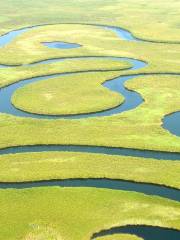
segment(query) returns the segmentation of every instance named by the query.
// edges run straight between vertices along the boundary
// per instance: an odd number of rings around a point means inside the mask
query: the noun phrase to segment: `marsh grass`
[[[115,107],[123,102],[124,98],[119,94],[115,92],[111,91],[101,85],[104,83],[104,82],[117,76],[118,76],[116,72],[96,72],[92,73],[83,73],[57,77],[53,79],[49,79],[29,84],[15,91],[12,100],[13,105],[18,108],[24,111],[31,112],[39,114],[55,115],[78,114],[84,113],[95,112],[104,110]],[[123,68],[123,64],[119,63],[119,69],[122,65]],[[111,67],[111,61],[108,65]]]
[[[0,190],[0,201],[1,209],[0,220],[1,238],[5,240],[26,239],[25,237],[29,234],[35,231],[35,227],[42,228],[41,235],[43,232],[43,226],[45,227],[44,234],[47,233],[46,229],[51,229],[65,240],[70,240],[74,239],[79,240],[89,240],[93,233],[98,232],[103,229],[108,229],[112,227],[130,224],[140,224],[161,226],[171,228],[180,229],[179,216],[180,218],[180,203],[154,196],[150,197],[143,194],[132,192],[110,190],[87,188],[75,188],[45,187],[43,188],[36,188],[20,190],[10,189]]]
[[[78,120],[54,120],[54,121],[31,119],[18,118],[1,114],[1,126],[0,147],[17,145],[48,144],[67,144],[98,145],[122,147],[148,149],[170,151],[180,151],[180,141],[178,137],[172,135],[161,127],[163,117],[167,114],[179,110],[179,77],[174,75],[170,76],[157,75],[145,76],[135,78],[126,84],[129,89],[139,92],[145,101],[141,106],[128,112],[108,117]],[[24,52],[27,48],[27,53],[30,58],[28,61],[38,60],[42,53],[47,54],[46,57],[58,57],[56,49],[52,52],[37,43],[45,40],[44,34],[49,31],[48,40],[54,39],[55,34],[62,34],[64,41],[73,40],[85,44],[85,49],[73,49],[78,56],[92,56],[104,53],[106,55],[124,56],[138,58],[148,61],[149,65],[145,68],[137,71],[125,70],[113,72],[106,72],[96,73],[99,78],[97,82],[101,83],[109,78],[126,74],[140,73],[168,72],[179,71],[178,56],[179,56],[178,45],[126,42],[128,41],[120,41],[115,34],[104,30],[94,26],[76,25],[60,25],[55,26],[46,26],[39,29],[35,29],[20,36],[3,50],[6,56],[1,59],[11,59],[8,55],[21,49],[24,57]],[[123,97],[104,89],[98,84],[96,90],[93,84],[93,92],[98,94],[84,94],[85,90],[85,85],[79,80],[76,87],[72,90],[70,86],[77,77],[72,75],[66,78],[67,82],[64,81],[64,85],[63,94],[60,99],[59,92],[62,86],[60,81],[56,80],[55,90],[48,80],[44,83],[54,95],[54,99],[49,95],[44,99],[46,92],[46,87],[43,91],[43,83],[40,82],[18,90],[13,99],[13,103],[18,107],[26,110],[53,114],[58,112],[69,113],[73,111],[71,104],[76,107],[75,112],[80,112],[91,111],[108,108],[116,105],[123,101]],[[117,62],[105,59],[77,60],[68,59],[63,62],[33,66],[24,66],[12,68],[0,69],[1,85],[2,86],[28,78],[42,75],[76,71],[100,70],[121,67],[128,67],[127,63]],[[86,85],[92,88],[93,78],[97,79],[94,72],[90,73],[84,73],[84,77],[88,76]],[[86,102],[79,101],[76,105],[77,94],[81,97],[86,96]],[[72,31],[76,31],[79,26],[81,34],[72,37]],[[66,103],[64,106],[60,105],[56,106],[57,98]],[[68,57],[69,53],[60,51],[58,56],[64,56]],[[101,101],[97,101],[100,92],[103,93]],[[66,98],[70,93],[73,94],[72,98]],[[15,55],[17,61],[22,59]],[[21,44],[25,40],[25,46]],[[30,51],[33,49],[38,51]],[[67,105],[69,109],[65,109]],[[41,97],[37,95],[40,93]],[[70,31],[69,35],[66,34]]]
[[[62,179],[98,178],[119,179],[158,184],[164,185],[177,188],[180,188],[180,165],[179,161],[175,161],[165,160],[167,161],[131,157],[115,156],[99,154],[71,152],[43,152],[39,153],[9,154],[0,156],[0,182],[18,182],[35,181],[57,179]]]
[[[42,75],[75,71],[102,70],[122,70],[117,72],[85,73],[88,89],[92,88],[90,80],[97,84],[96,95],[90,95],[83,107],[78,102],[76,111],[85,111],[89,103],[97,104],[94,109],[109,107],[122,102],[123,98],[101,88],[106,99],[97,100],[99,85],[108,78],[124,74],[143,73],[179,73],[180,45],[176,44],[159,44],[144,42],[133,42],[121,41],[113,32],[93,26],[88,26],[76,24],[62,25],[40,27],[30,31],[18,37],[11,43],[0,49],[0,64],[25,65],[11,68],[0,69],[0,87],[25,79]],[[4,240],[53,240],[89,240],[93,233],[116,226],[121,226],[129,224],[144,224],[180,229],[180,203],[154,196],[150,197],[140,193],[88,188],[77,188],[46,187],[20,190],[12,189],[0,190],[0,237]],[[145,101],[141,106],[124,114],[108,117],[77,120],[42,120],[16,117],[5,114],[0,114],[0,148],[11,146],[43,144],[57,144],[98,145],[170,151],[180,151],[180,139],[172,135],[161,127],[162,119],[166,114],[179,110],[180,92],[179,76],[142,76],[126,83],[126,88],[139,92]],[[134,0],[116,1],[76,0],[64,1],[60,0],[50,1],[30,1],[9,0],[0,2],[0,32],[3,33],[21,27],[47,23],[93,23],[125,27],[134,33],[137,37],[156,41],[175,42],[179,41],[179,1],[152,1],[141,0],[135,3]],[[127,157],[106,156],[98,154],[70,153],[46,153],[17,154],[0,156],[0,181],[20,181],[60,178],[94,177],[99,178],[103,177],[156,183],[179,188],[179,163],[175,161],[161,161],[150,159]],[[146,68],[136,71],[125,70],[129,65],[108,60],[78,60],[68,59],[63,62],[35,66],[27,66],[27,64],[52,58],[80,57],[82,56],[107,56],[126,57],[140,59],[149,63]],[[36,98],[35,104],[27,100],[37,93],[45,94],[40,83],[18,90],[15,94],[13,101],[15,105],[39,111],[40,99]],[[70,51],[49,49],[43,46],[41,42],[55,40],[79,43],[84,46]],[[78,95],[84,94],[80,78],[76,82],[79,88],[74,92],[69,92],[69,85],[77,78],[73,76],[64,79],[64,92],[73,94],[72,101],[68,102],[68,108]],[[138,239],[134,236],[116,235],[100,239]],[[45,87],[55,91],[47,79]],[[62,90],[56,78],[55,89]],[[55,96],[49,108],[58,100]],[[57,111],[54,104],[53,112]],[[33,92],[29,93],[32,86]]]
[[[179,110],[179,76],[145,76],[143,77],[135,78],[131,81],[127,82],[126,86],[131,90],[135,90],[141,94],[145,102],[137,108],[127,112],[107,117],[82,119],[80,120],[66,120],[62,119],[56,120],[44,120],[16,117],[4,114],[1,114],[1,125],[0,146],[1,148],[11,146],[25,145],[46,144],[87,145],[108,146],[134,148],[156,150],[173,151],[180,152],[180,139],[161,127],[162,119],[165,115]]]
[[[98,1],[94,0],[88,1],[77,0],[75,3],[74,0],[65,1],[61,0],[54,0],[52,5],[52,0],[41,1],[33,0],[29,1],[15,0],[9,0],[5,1],[1,1],[0,16],[1,30],[1,34],[5,33],[8,31],[23,27],[45,23],[49,24],[52,23],[64,23],[69,22],[82,23],[97,23],[125,27],[134,33],[137,37],[157,41],[162,41],[179,42],[179,37],[180,33],[179,26],[179,13],[180,5],[179,1],[175,0],[164,1],[164,0],[155,1],[147,0],[142,0],[136,1],[132,0],[120,1],[122,0]]]
[[[101,237],[96,238],[96,240],[141,240],[143,239],[134,235],[126,234],[113,234],[113,235]]]

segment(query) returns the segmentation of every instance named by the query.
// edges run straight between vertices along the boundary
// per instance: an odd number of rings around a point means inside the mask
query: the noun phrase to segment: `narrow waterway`
[[[133,234],[144,239],[145,240],[179,240],[180,238],[180,231],[175,230],[171,229],[154,226],[132,225],[127,225],[129,226],[116,227],[106,230],[100,231],[99,233],[95,233],[92,237],[92,239],[94,239],[98,237],[106,236],[116,234]]]
[[[118,77],[105,82],[103,86],[124,96],[125,100],[122,104],[116,107],[99,112],[75,115],[58,116],[35,114],[23,111],[14,107],[11,103],[12,96],[17,89],[31,83],[57,77],[61,77],[75,73],[66,73],[64,74],[58,74],[35,77],[30,79],[25,79],[21,81],[2,88],[0,92],[0,102],[4,104],[0,104],[0,112],[9,114],[20,117],[26,117],[44,119],[55,119],[62,118],[73,119],[108,116],[121,113],[138,107],[143,101],[142,97],[137,92],[126,89],[124,85],[126,81],[134,78],[138,76],[144,76],[144,74],[123,76]],[[15,188],[19,189],[35,187],[55,186],[66,187],[87,187],[104,188],[117,190],[134,191],[143,193],[149,195],[156,195],[178,201],[180,200],[180,192],[179,190],[157,185],[141,183],[136,183],[127,181],[104,179],[68,179],[64,180],[57,180],[20,183],[0,183],[0,189]],[[12,147],[0,150],[0,155],[4,154],[30,152],[57,151],[85,152],[96,153],[100,153],[114,155],[119,155],[139,157],[160,159],[163,160],[180,160],[180,153],[176,153],[152,151],[132,149],[94,146],[75,146],[45,145],[38,146],[22,146]],[[126,226],[124,227],[117,227],[102,231],[93,235],[92,238],[118,233],[129,233],[134,234],[147,240],[176,240],[180,239],[180,231],[175,231],[175,230],[149,226]],[[172,133],[180,137],[180,114],[178,112],[164,117],[163,122],[163,127],[167,129]],[[148,64],[140,60],[123,57],[81,57],[81,59],[96,59],[109,58],[118,61],[126,61],[133,65],[129,70],[142,69]],[[4,47],[18,36],[38,26],[34,26],[10,32],[0,37],[0,47]],[[127,30],[115,27],[99,26],[100,27],[115,32],[119,36],[121,40],[130,41],[142,41],[136,38]],[[67,48],[81,47],[80,45],[72,43],[55,42],[43,43],[46,47],[55,48]],[[30,66],[40,64],[46,64],[65,60],[67,58],[62,58],[58,59],[49,59],[27,65]],[[1,63],[0,68],[13,67],[2,64]],[[80,57],[73,57],[72,60],[80,59]]]
[[[9,188],[20,189],[36,187],[47,187],[51,186],[51,187],[55,186],[64,187],[88,187],[101,188],[117,190],[132,191],[143,193],[147,195],[154,195],[171,199],[172,200],[180,201],[180,191],[177,189],[175,189],[168,187],[153,184],[145,183],[138,183],[130,181],[121,180],[105,179],[67,179],[63,180],[47,180],[28,182],[24,182],[4,183],[0,182],[0,189],[5,189]]]

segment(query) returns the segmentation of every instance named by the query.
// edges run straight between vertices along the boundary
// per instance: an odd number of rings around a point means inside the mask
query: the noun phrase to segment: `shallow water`
[[[180,136],[180,112],[176,112],[174,113],[173,113],[169,115],[165,116],[165,118],[163,120],[163,126],[166,130],[167,129],[173,134],[177,136]]]
[[[37,28],[39,27],[49,25],[47,24],[43,24],[41,25],[40,25],[28,27],[23,28],[15,30],[8,32],[5,34],[0,36],[0,47],[3,47],[13,41],[15,38],[24,33],[31,30],[32,29]],[[102,28],[115,32],[122,40],[137,41],[142,41],[144,40],[140,40],[134,37],[130,31],[129,33],[129,31],[119,27],[108,26],[98,25],[93,25],[93,23],[92,26],[96,26]],[[54,43],[56,42],[60,42],[58,41],[54,41]],[[87,25],[91,25],[91,24],[89,24]],[[55,23],[54,25],[56,25]],[[62,41],[61,43],[63,43]]]
[[[43,42],[42,44],[47,47],[49,48],[64,49],[69,49],[81,47],[81,45],[74,43],[69,43],[57,41],[53,41],[55,42]]]
[[[138,39],[132,35],[132,33],[127,30],[126,30],[122,28],[107,26],[103,28],[109,30],[110,30],[114,32],[120,39],[128,41],[143,41],[139,39]]]
[[[5,46],[11,42],[18,36],[28,31],[30,29],[28,28],[22,28],[24,29],[15,30],[7,33],[1,36],[0,37],[0,46],[1,48]]]

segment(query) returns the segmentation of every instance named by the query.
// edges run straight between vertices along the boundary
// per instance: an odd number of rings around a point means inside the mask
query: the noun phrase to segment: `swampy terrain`
[[[0,3],[0,158],[0,240],[83,240],[93,239],[106,240],[180,240],[180,66],[180,2],[173,0],[168,1],[132,0],[123,1],[67,0],[41,1],[9,0]]]

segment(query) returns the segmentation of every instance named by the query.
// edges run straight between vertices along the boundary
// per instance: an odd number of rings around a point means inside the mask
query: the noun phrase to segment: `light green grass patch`
[[[128,234],[113,234],[113,235],[101,237],[96,238],[96,240],[141,240],[143,239],[134,235]]]
[[[93,73],[88,73],[78,74],[63,76],[57,78],[44,80],[30,84],[18,89],[12,97],[12,102],[14,106],[22,110],[39,114],[61,115],[70,114],[76,114],[94,112],[101,111],[107,109],[112,108],[122,103],[124,99],[119,93],[113,92],[102,86],[102,83],[118,75],[117,73],[109,72],[108,73],[102,72],[97,72]]]
[[[142,194],[100,189],[70,188],[63,188],[53,187],[22,190],[0,190],[0,223],[1,239],[6,240],[23,240],[29,238],[46,237],[50,238],[54,237],[66,240],[87,240],[95,232],[115,226],[130,224],[145,224],[176,228],[180,230],[180,203],[156,197],[149,197]],[[171,151],[180,151],[180,140],[160,127],[162,117],[166,114],[179,110],[179,77],[165,77],[156,76],[133,79],[126,86],[141,93],[146,102],[139,107],[129,112],[117,116],[95,119],[88,119],[71,121],[67,120],[61,120],[51,121],[20,118],[2,114],[0,118],[0,147],[34,144],[75,144],[116,146]],[[126,27],[138,36],[146,39],[170,41],[179,41],[179,0],[162,1],[142,0],[135,3],[134,0],[121,1],[73,0],[66,1],[62,0],[46,1],[5,0],[1,1],[0,14],[1,34],[20,27],[38,24],[63,22],[96,23]],[[148,62],[149,66],[137,72],[179,72],[180,45],[160,44],[121,41],[115,34],[97,28],[77,25],[71,26],[64,25],[44,27],[28,32],[19,37],[0,51],[1,63],[14,64],[24,64],[55,57],[94,56],[121,56],[137,58]],[[29,170],[39,171],[36,177],[42,178],[55,176],[54,168],[58,166],[56,176],[81,175],[114,176],[131,179],[156,182],[179,187],[179,180],[175,183],[179,176],[174,177],[178,172],[178,163],[168,161],[161,163],[151,160],[142,160],[142,169],[138,168],[140,160],[131,158],[118,158],[118,169],[122,168],[123,172],[108,172],[117,166],[115,157],[109,157],[102,160],[101,156],[97,157],[86,155],[86,163],[90,169],[82,172],[76,170],[77,166],[82,166],[85,161],[79,154],[73,161],[69,161],[70,153],[58,153],[58,159],[52,159],[56,153],[46,153],[46,157],[40,154],[31,154],[31,159],[25,154],[2,156],[2,179],[34,179],[36,174]],[[59,70],[60,64],[30,67],[24,66],[11,69],[0,69],[0,87],[23,79],[41,75],[67,71],[97,69],[97,66],[89,66],[81,64],[77,67],[72,61]],[[85,46],[70,52],[53,50],[40,45],[40,41],[63,40],[80,43]],[[73,165],[75,169],[70,172],[58,168]],[[92,165],[93,157],[97,162],[96,169]],[[116,74],[133,73],[133,71],[122,71]],[[147,170],[152,175],[147,178],[144,174]],[[134,169],[132,173],[127,173],[130,167]],[[126,159],[131,165],[124,165]],[[172,169],[172,173],[167,174],[168,169]],[[112,166],[106,164],[112,160]],[[11,167],[8,174],[8,163]],[[135,161],[139,161],[135,168]],[[139,174],[141,169],[144,173]],[[43,167],[40,172],[41,163]],[[65,162],[61,161],[62,157]]]
[[[88,59],[66,59],[62,61],[56,63],[46,64],[42,64],[35,66],[24,66],[9,68],[0,68],[0,76],[1,80],[0,82],[0,86],[3,87],[5,86],[21,80],[27,79],[39,76],[51,75],[61,73],[73,73],[83,72],[85,73],[89,71],[94,71],[94,72],[98,71],[103,73],[103,70],[105,75],[108,70],[110,75],[107,74],[110,78],[114,76],[118,76],[118,73],[115,71],[126,69],[131,67],[132,66],[128,62],[124,61],[109,59],[104,59],[100,57],[101,58],[93,59],[94,58]]]
[[[52,5],[52,0],[41,1],[31,0],[31,2],[24,0],[9,0],[5,1],[1,1],[0,15],[1,17],[0,21],[1,25],[1,34],[21,27],[45,23],[64,23],[68,22],[99,23],[124,27],[132,31],[138,37],[152,40],[163,41],[179,41],[180,30],[179,29],[179,15],[180,3],[176,0],[163,1],[163,0],[154,1],[150,0],[139,0],[138,2],[134,2],[134,0],[128,0],[124,1],[118,0],[102,1],[90,0],[92,1],[84,0],[71,0],[67,1],[59,0],[54,0]],[[37,11],[38,8],[42,11]]]
[[[43,188],[35,188],[23,190],[0,190],[0,201],[1,209],[0,220],[1,238],[4,240],[16,240],[23,239],[29,234],[33,232],[35,228],[43,227],[43,226],[54,230],[54,232],[60,235],[63,240],[89,240],[93,233],[94,233],[104,229],[108,229],[114,226],[118,226],[138,224],[159,226],[173,228],[180,230],[180,203],[157,197],[151,197],[138,193],[132,193],[124,191],[107,190],[87,188],[68,188],[52,187],[50,188],[47,187]]]
[[[46,59],[69,57],[94,56],[103,56],[126,57],[141,59],[149,63],[149,66],[140,71],[143,72],[180,72],[179,68],[180,48],[180,44],[157,44],[145,42],[137,42],[121,40],[113,31],[101,27],[77,24],[60,24],[56,25],[39,27],[36,29],[30,29],[16,38],[9,44],[0,50],[0,63],[7,64],[26,64],[39,61]],[[82,47],[68,50],[66,49],[54,49],[46,47],[41,43],[45,41],[61,41],[78,43],[82,45]],[[27,74],[37,69],[33,68],[27,72],[25,67],[20,70],[24,70],[24,78],[26,78]],[[71,69],[71,64],[67,64],[66,68]],[[0,74],[3,73],[4,69],[0,69]],[[4,70],[7,72],[10,70],[8,69]],[[72,68],[73,70],[73,63]]]
[[[26,237],[22,239],[24,240],[63,240],[63,239],[57,231],[51,227],[47,226],[45,226],[38,224],[33,224],[31,225],[33,229],[33,230],[25,236]]]
[[[0,182],[15,182],[34,181],[56,179],[85,178],[100,178],[119,179],[158,184],[166,185],[171,187],[180,188],[180,165],[179,161],[159,160],[147,159],[132,157],[115,156],[99,154],[71,152],[43,152],[41,153],[32,153],[10,154],[0,156]]]
[[[126,86],[130,89],[135,90],[141,94],[145,101],[141,106],[133,110],[112,116],[106,117],[82,119],[78,120],[66,120],[62,119],[58,120],[42,120],[27,118],[21,118],[3,114],[1,116],[1,125],[0,146],[1,148],[9,146],[45,144],[62,144],[85,145],[96,145],[134,148],[158,150],[171,151],[180,151],[180,139],[161,127],[163,116],[172,112],[179,110],[179,77],[175,76],[145,76],[143,77],[135,78],[127,83]]]

